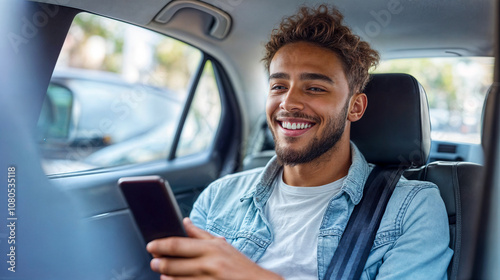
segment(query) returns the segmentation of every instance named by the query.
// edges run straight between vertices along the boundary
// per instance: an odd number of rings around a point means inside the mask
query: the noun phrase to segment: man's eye
[[[285,89],[285,87],[280,85],[276,85],[276,86],[271,87],[271,90],[281,90]]]
[[[323,92],[326,90],[316,87],[311,87],[307,90],[311,91],[316,92]]]

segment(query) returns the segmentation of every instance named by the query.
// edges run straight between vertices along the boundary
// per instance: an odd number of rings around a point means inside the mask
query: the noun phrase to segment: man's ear
[[[352,122],[358,121],[363,115],[366,109],[368,101],[367,98],[366,94],[362,93],[359,93],[355,94],[351,97],[350,106],[348,114],[348,120]]]

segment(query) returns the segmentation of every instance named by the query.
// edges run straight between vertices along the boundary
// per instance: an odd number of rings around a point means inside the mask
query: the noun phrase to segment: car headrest
[[[413,76],[405,74],[373,74],[364,91],[368,99],[367,109],[363,117],[359,121],[351,123],[351,139],[357,146],[363,154],[368,162],[380,165],[397,165],[420,166],[425,164],[429,154],[431,142],[430,135],[430,122],[428,104],[426,94],[423,88]]]

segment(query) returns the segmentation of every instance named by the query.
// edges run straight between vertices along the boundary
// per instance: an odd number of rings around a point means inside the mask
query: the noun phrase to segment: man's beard
[[[293,150],[282,147],[277,139],[273,130],[271,130],[274,139],[277,158],[281,164],[292,166],[299,164],[309,163],[322,155],[334,147],[342,136],[345,129],[346,120],[349,103],[348,100],[341,113],[336,117],[329,118],[326,123],[326,131],[321,139],[316,137],[306,146],[300,150]],[[289,117],[304,118],[304,117],[312,119],[300,113],[293,113],[286,116]],[[293,140],[288,139],[288,141],[293,141],[297,139],[290,138]]]

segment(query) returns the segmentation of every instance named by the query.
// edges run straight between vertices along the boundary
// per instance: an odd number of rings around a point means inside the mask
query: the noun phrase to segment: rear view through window
[[[375,73],[407,73],[414,76],[422,85],[426,92],[429,104],[431,121],[431,136],[433,140],[479,144],[480,136],[482,112],[485,96],[493,80],[493,71],[494,59],[487,57],[451,57],[447,58],[425,58],[403,59],[383,61],[376,69]]]
[[[190,110],[186,124],[187,132],[183,132],[177,156],[199,153],[209,148],[217,128],[221,112],[220,98],[211,63],[205,60],[201,51],[184,43],[151,31],[120,22],[85,13],[81,13],[75,18],[60,55],[47,93],[37,127],[37,135],[43,159],[42,165],[47,174],[56,174],[166,159],[170,152],[190,90],[197,71],[204,70],[200,84],[203,88],[197,91],[194,104],[200,107],[199,100],[212,104],[209,114],[195,109]],[[199,134],[206,136],[195,143],[191,140]]]

